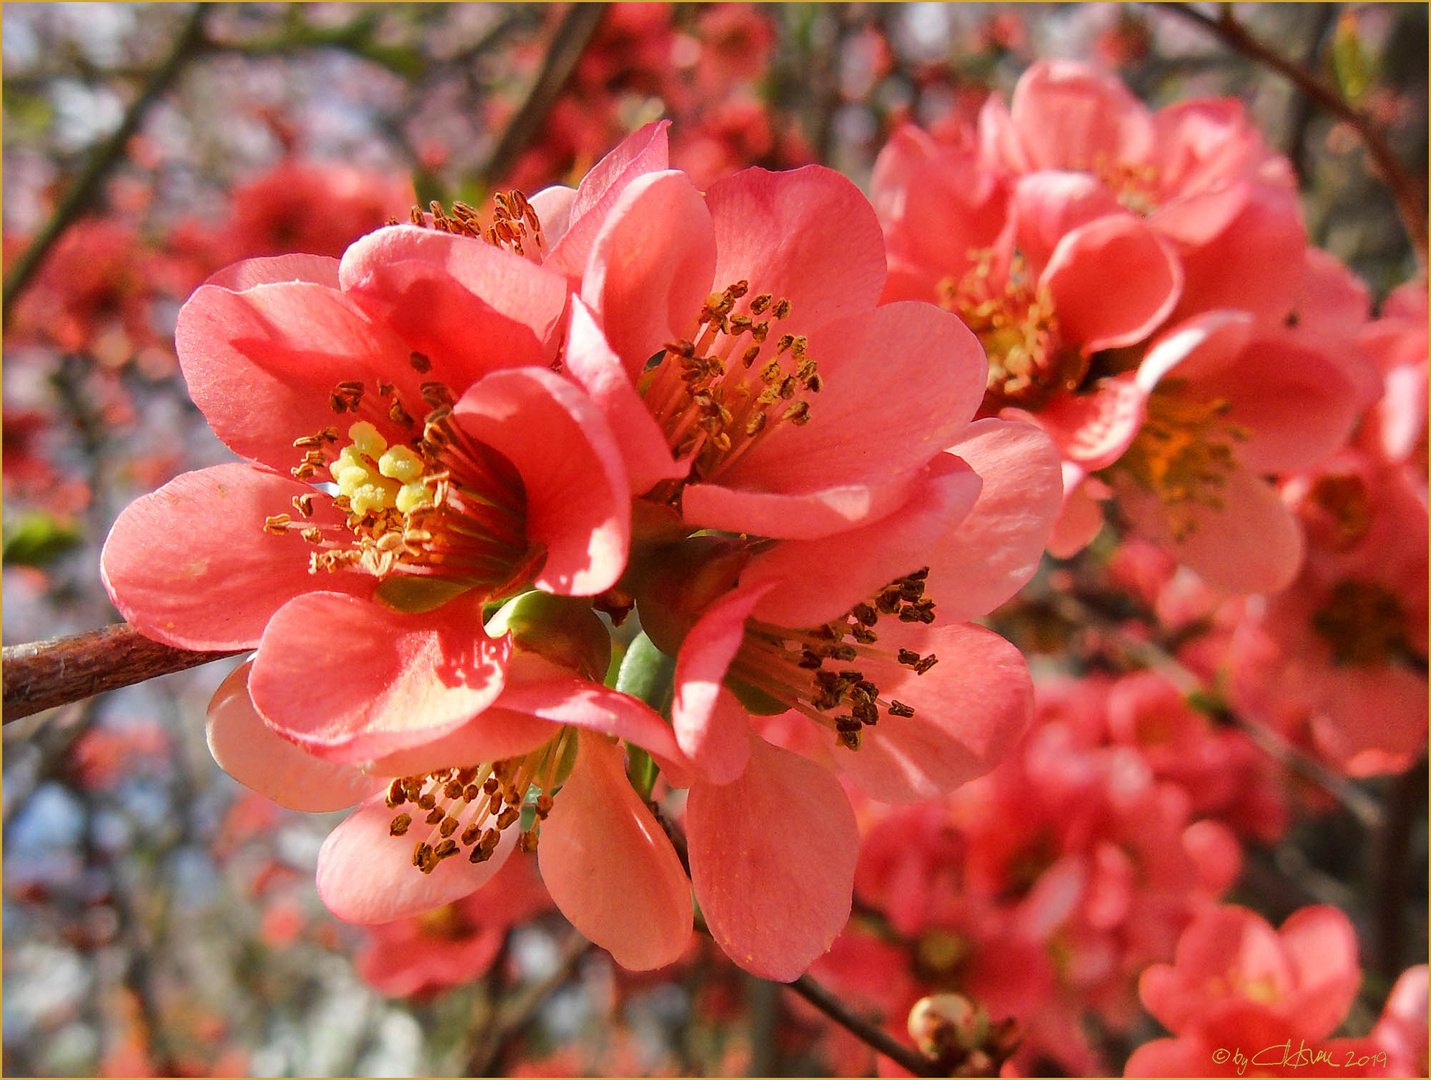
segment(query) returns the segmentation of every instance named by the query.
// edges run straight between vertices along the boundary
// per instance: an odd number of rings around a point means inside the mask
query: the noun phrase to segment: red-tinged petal
[[[1011,210],[1017,221],[1017,246],[1035,277],[1041,274],[1061,239],[1073,230],[1109,215],[1126,218],[1127,214],[1111,190],[1089,174],[1077,172],[1044,171],[1020,177],[1014,189]]]
[[[336,422],[328,399],[339,381],[363,381],[372,389],[380,378],[397,384],[404,371],[411,374],[406,345],[386,328],[372,322],[343,293],[317,284],[300,283],[258,285],[238,294],[212,285],[199,288],[181,310],[175,334],[176,348],[190,395],[222,441],[240,455],[286,473],[302,457],[293,447],[294,438],[310,436]]]
[[[1209,190],[1196,191],[1170,200],[1148,216],[1149,224],[1181,248],[1193,248],[1212,242],[1233,223],[1246,207],[1252,194],[1253,186],[1249,181],[1238,181]]]
[[[1347,916],[1339,909],[1326,905],[1300,908],[1284,921],[1279,936],[1295,973],[1297,988],[1295,995],[1296,1023],[1299,1031],[1306,1032],[1309,1038],[1325,1038],[1340,1024],[1356,997],[1361,978],[1356,933]]]
[[[596,406],[574,384],[543,368],[523,368],[494,372],[469,389],[454,408],[454,416],[464,432],[505,456],[520,473],[526,492],[526,532],[530,541],[544,545],[548,556],[534,583],[545,591],[565,595],[592,595],[611,587],[624,571],[629,543],[630,489],[619,447]]]
[[[761,977],[787,983],[799,977],[816,957],[827,951],[849,916],[859,835],[853,811],[839,782],[823,767],[753,736],[749,762],[738,780],[723,786],[699,783],[692,787],[686,808],[692,884],[714,938],[737,965]]]
[[[315,813],[346,809],[386,788],[388,781],[363,772],[351,765],[326,761],[310,755],[269,728],[253,706],[248,691],[248,677],[253,662],[247,662],[235,670],[218,688],[206,712],[207,743],[216,763],[233,779],[288,809]]]
[[[544,246],[548,252],[553,250],[565,234],[570,223],[570,212],[576,193],[575,189],[558,184],[543,189],[530,196],[528,201],[537,214],[542,227]]]
[[[980,495],[982,480],[963,460],[947,452],[934,459],[924,480],[905,504],[877,522],[814,540],[788,540],[754,556],[740,575],[742,588],[768,582],[774,585],[753,611],[757,618],[786,627],[812,627],[839,617],[857,603],[868,599],[891,581],[932,562],[930,551],[966,517]]]
[[[492,640],[483,632],[481,597],[469,593],[425,614],[407,614],[335,593],[310,593],[289,603],[272,618],[256,656],[249,686],[256,706],[272,727],[310,751],[335,761],[364,761],[445,736],[493,703],[501,690],[511,640]]]
[[[382,228],[351,245],[343,258],[340,274],[344,291],[371,316],[397,333],[410,348],[427,356],[433,368],[425,377],[461,390],[494,369],[550,363],[553,351],[545,344],[553,339],[566,304],[566,280],[514,253],[474,238],[408,225]]]
[[[885,282],[885,251],[879,225],[869,201],[852,182],[831,169],[813,165],[778,173],[751,167],[714,182],[705,197],[714,223],[718,258],[714,276],[716,289],[746,279],[753,293],[768,293],[791,301],[791,331],[808,334],[828,321],[875,306]],[[823,367],[824,354],[812,351]]]
[[[834,751],[839,766],[864,792],[884,802],[905,803],[936,797],[994,768],[1023,733],[1032,715],[1033,689],[1024,659],[1013,645],[985,628],[969,624],[928,627],[880,621],[880,646],[892,653],[899,647],[937,656],[938,662],[923,675],[890,661],[860,661],[865,677],[879,686],[882,696],[915,707],[914,717],[881,715],[876,726],[864,728],[858,751],[839,746]]]
[[[644,175],[629,185],[613,207],[594,243],[582,282],[581,295],[595,313],[631,381],[637,379],[651,356],[662,351],[665,343],[684,336],[696,337],[696,318],[711,287],[716,261],[715,236],[710,214],[701,196],[684,172],[668,171]]]
[[[633,495],[640,495],[660,480],[685,478],[689,471],[689,463],[674,460],[662,432],[650,415],[616,354],[611,348],[586,305],[580,299],[573,299],[571,321],[565,356],[566,371],[583,388],[605,417],[623,455]]]
[[[1289,333],[1253,339],[1230,366],[1200,378],[1182,393],[1208,401],[1223,399],[1229,404],[1224,420],[1245,429],[1249,436],[1234,448],[1240,463],[1259,474],[1280,473],[1309,466],[1330,455],[1346,443],[1362,409],[1353,384],[1336,357]],[[1179,366],[1178,374],[1185,374],[1186,366]]]
[[[305,254],[292,254],[280,256],[249,259],[230,265],[209,276],[203,283],[238,292],[263,284],[306,282],[320,285],[333,289],[339,289],[339,261],[333,257]]]
[[[1183,273],[1172,247],[1145,224],[1130,215],[1112,215],[1098,219],[1064,235],[1053,252],[1039,282],[1051,292],[1062,335],[1079,344],[1085,354],[1140,342],[1167,318],[1179,299]],[[1109,289],[1109,281],[1118,281],[1118,287]]]
[[[515,846],[517,829],[506,829],[492,857],[481,864],[471,864],[464,851],[441,861],[431,873],[423,874],[412,862],[414,847],[424,839],[420,826],[409,829],[405,836],[392,836],[389,828],[395,812],[386,805],[385,795],[377,795],[363,804],[329,834],[318,855],[317,888],[320,898],[333,914],[344,921],[363,924],[377,924],[415,915],[444,906],[477,890],[498,871]]]
[[[664,831],[628,783],[621,748],[600,736],[582,731],[575,765],[541,828],[538,860],[543,879],[556,905],[578,931],[611,954],[618,964],[631,970],[651,970],[674,962],[684,950],[691,934],[693,911],[686,875]]]
[[[1200,503],[1189,508],[1194,519],[1193,526],[1180,541],[1175,539],[1167,508],[1157,496],[1144,490],[1121,474],[1112,477],[1121,507],[1140,535],[1167,548],[1213,587],[1241,594],[1280,591],[1292,582],[1301,564],[1305,546],[1301,529],[1273,488],[1243,468],[1234,468],[1217,489],[1221,509]]]
[[[1126,1063],[1124,1075],[1130,1077],[1156,1077],[1227,1076],[1238,1075],[1236,1066],[1232,1065],[1230,1055],[1226,1058],[1214,1057],[1214,1052],[1225,1048],[1212,1047],[1198,1037],[1155,1039],[1136,1047]]]
[[[885,517],[907,502],[922,483],[926,470],[920,469],[903,475],[887,477],[878,485],[855,484],[826,488],[800,494],[773,493],[736,489],[717,484],[694,484],[685,488],[682,498],[682,516],[687,525],[778,538],[812,540],[836,534]]]
[[[957,317],[930,304],[901,301],[830,323],[809,335],[808,355],[817,362],[824,387],[810,396],[810,420],[805,424],[773,423],[751,450],[711,476],[711,485],[692,485],[685,492],[684,510],[687,521],[737,531],[746,528],[738,524],[717,524],[691,505],[701,503],[700,488],[716,486],[764,495],[808,495],[848,488],[857,499],[860,488],[877,490],[898,476],[914,473],[950,445],[972,418],[984,394],[988,366],[979,342]],[[877,498],[864,508],[845,497],[844,521],[832,520],[818,532],[797,519],[780,531],[748,528],[768,536],[813,538],[863,520],[872,520],[905,500]],[[894,356],[911,362],[890,362]]]
[[[676,740],[703,776],[716,783],[727,783],[737,777],[745,767],[749,754],[749,732],[744,710],[724,700],[723,681],[730,664],[740,646],[747,616],[771,587],[767,585],[733,591],[706,610],[685,637],[677,661],[672,717]]]
[[[1147,351],[1135,377],[1138,387],[1149,393],[1174,370],[1179,380],[1203,380],[1227,369],[1241,356],[1251,338],[1252,318],[1244,312],[1226,310],[1208,313],[1183,322],[1158,337]]]
[[[538,748],[558,734],[560,726],[524,711],[504,708],[499,697],[498,703],[488,707],[449,733],[426,742],[376,757],[369,766],[371,772],[383,776],[415,776],[460,764],[469,765],[520,756]]]
[[[1144,419],[1147,391],[1138,385],[1131,372],[1097,380],[1089,393],[1058,395],[1035,415],[1012,409],[1005,409],[1001,415],[1006,419],[1025,419],[1035,423],[1051,437],[1065,459],[1077,463],[1085,472],[1106,468],[1120,457],[1135,437]]]
[[[1113,163],[1144,160],[1152,146],[1152,122],[1147,110],[1117,78],[1072,61],[1056,60],[1036,62],[1020,76],[1008,112],[1033,169],[1068,169],[1091,172],[1102,162]]]
[[[1088,545],[1104,525],[1104,513],[1102,503],[1092,495],[1079,467],[1066,461],[1063,466],[1066,495],[1048,542],[1047,550],[1055,558],[1064,559],[1071,558]]]
[[[1364,776],[1403,771],[1425,747],[1427,738],[1427,681],[1425,675],[1393,662],[1367,665],[1342,665],[1316,669],[1307,677],[1319,708],[1312,719],[1312,734],[1319,751],[1349,775]]]
[[[570,206],[567,228],[559,241],[552,245],[545,266],[574,282],[580,280],[586,268],[593,242],[627,186],[645,174],[668,169],[667,129],[671,122],[662,120],[645,125],[627,138],[593,167],[582,180]]]
[[[974,422],[948,452],[969,464],[983,484],[971,511],[940,537],[926,555],[930,569],[925,595],[934,600],[940,620],[960,623],[988,613],[1020,589],[1034,574],[1063,502],[1063,485],[1058,452],[1046,435],[1034,426],[1016,421],[987,419]]]
[[[376,581],[364,574],[342,572],[317,578],[308,571],[308,546],[295,535],[274,535],[263,530],[266,517],[292,510],[292,497],[313,492],[311,486],[242,464],[228,464],[186,473],[128,506],[114,524],[101,555],[101,575],[112,600],[128,622],[145,635],[183,649],[214,650],[255,648],[271,615],[296,596],[319,588],[370,595]],[[321,503],[315,505],[314,524],[333,527],[346,519]]]
[[[982,166],[976,148],[944,145],[911,124],[897,130],[879,154],[871,180],[871,201],[886,232],[891,268],[883,299],[935,299],[938,282],[947,276],[957,280],[969,268],[969,252],[991,247],[1003,226],[1006,192],[991,170]],[[894,267],[898,261],[919,275],[918,285],[910,272],[901,272],[897,283]]]

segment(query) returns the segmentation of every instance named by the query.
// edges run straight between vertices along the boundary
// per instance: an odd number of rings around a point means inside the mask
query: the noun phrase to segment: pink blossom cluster
[[[209,744],[227,772],[291,809],[357,808],[329,837],[318,863],[319,895],[342,919],[381,924],[441,908],[477,891],[516,849],[535,850],[548,893],[571,922],[629,969],[658,968],[682,954],[692,931],[693,893],[710,932],[736,963],[766,977],[792,980],[826,949],[848,916],[859,832],[840,775],[879,798],[907,802],[943,793],[995,766],[1028,722],[1033,692],[1022,656],[1002,638],[973,623],[1029,580],[1060,501],[1057,457],[1047,437],[1022,420],[975,419],[987,376],[980,344],[955,315],[918,301],[879,304],[887,269],[878,220],[859,190],[830,169],[746,170],[702,189],[669,165],[665,124],[647,125],[602,159],[577,188],[498,195],[489,218],[460,203],[366,235],[337,259],[312,254],[253,259],[212,275],[180,312],[175,343],[192,398],[240,462],[187,473],[130,506],[113,527],[102,558],[103,579],[122,614],[144,633],[181,648],[257,650],[221,687],[209,711]],[[650,646],[675,663],[668,719],[624,688],[601,611],[616,625],[635,607]],[[674,843],[652,793],[658,771],[661,790],[685,789],[684,836]]]

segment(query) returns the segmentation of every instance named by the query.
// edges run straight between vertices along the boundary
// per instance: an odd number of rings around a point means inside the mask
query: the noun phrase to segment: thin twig
[[[168,90],[188,62],[207,46],[203,25],[211,4],[198,3],[180,33],[173,49],[163,64],[153,72],[140,94],[129,107],[118,128],[92,155],[82,172],[44,226],[18,258],[0,296],[0,317],[8,321],[12,307],[54,245],[75,220],[96,200],[109,173],[122,160],[130,140],[135,135],[149,110]]]
[[[550,975],[530,985],[505,1008],[491,1035],[475,1048],[467,1072],[467,1076],[478,1077],[494,1075],[492,1070],[499,1065],[503,1054],[509,1045],[531,1022],[549,995],[571,977],[572,971],[581,958],[594,946],[579,933],[572,932],[560,948],[557,967]]]
[[[128,624],[120,623],[83,634],[0,648],[0,667],[3,671],[3,723],[7,724],[43,710],[77,701],[94,695],[238,654],[241,650],[197,652],[179,649],[148,639]]]
[[[479,178],[484,186],[490,186],[506,175],[520,154],[534,138],[574,72],[580,58],[592,40],[608,6],[604,3],[578,3],[571,4],[556,32],[548,49],[541,69],[526,98],[511,119],[479,172]]]
[[[894,1061],[907,1071],[919,1076],[940,1076],[944,1074],[938,1064],[897,1040],[887,1032],[854,1012],[828,990],[818,984],[806,974],[788,985],[790,989],[805,999],[830,1018],[877,1051]]]
[[[1391,190],[1401,220],[1421,266],[1426,267],[1428,248],[1425,182],[1412,179],[1372,120],[1349,103],[1333,88],[1302,67],[1254,39],[1234,18],[1229,5],[1223,4],[1216,18],[1203,13],[1185,2],[1153,5],[1158,9],[1170,11],[1212,32],[1230,48],[1274,70],[1294,83],[1303,93],[1354,130],[1363,142],[1382,178]]]

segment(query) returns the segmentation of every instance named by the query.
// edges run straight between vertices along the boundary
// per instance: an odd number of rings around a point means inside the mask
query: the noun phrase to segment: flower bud
[[[533,590],[506,602],[486,623],[488,636],[499,637],[510,632],[516,648],[534,653],[597,682],[604,681],[611,661],[611,641],[608,629],[586,599],[553,595]]]
[[[721,537],[697,537],[651,550],[636,568],[634,590],[643,629],[660,650],[670,656],[675,656],[690,629],[710,605],[734,586],[748,555],[742,546]]]
[[[960,994],[942,993],[921,998],[911,1009],[907,1023],[909,1033],[921,1051],[936,1060],[950,1058],[961,1060],[971,1052],[981,1047],[989,1033],[988,1018],[982,1009]]]

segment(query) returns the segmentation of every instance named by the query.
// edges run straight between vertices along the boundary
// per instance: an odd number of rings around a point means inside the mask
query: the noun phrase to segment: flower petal
[[[877,725],[864,729],[858,751],[836,746],[835,757],[840,768],[866,793],[884,802],[904,803],[939,796],[995,767],[1017,741],[1032,716],[1033,688],[1023,657],[1011,643],[981,627],[967,624],[931,627],[880,622],[880,645],[890,652],[902,647],[937,656],[939,661],[922,676],[896,663],[863,661],[861,671],[880,688],[882,696],[915,707],[914,717],[880,716]]]
[[[817,956],[827,951],[849,916],[858,843],[856,819],[841,785],[829,771],[812,761],[752,736],[749,764],[739,778],[726,786],[698,783],[691,788],[686,810],[692,883],[714,938],[737,965],[761,977],[787,982],[797,979]]]
[[[360,761],[431,741],[454,730],[495,701],[502,688],[511,639],[491,640],[482,629],[482,597],[469,593],[425,614],[405,614],[337,593],[314,592],[290,602],[273,617],[258,650],[249,682],[254,704],[274,728],[313,753],[338,761]]]
[[[376,581],[364,574],[342,572],[319,579],[308,572],[308,547],[295,535],[275,535],[264,530],[265,518],[291,509],[293,496],[313,493],[313,487],[237,462],[185,473],[125,508],[112,528],[100,558],[101,575],[115,605],[131,624],[149,637],[180,648],[214,650],[254,648],[271,616],[293,597],[320,588],[370,595]],[[340,524],[346,518],[317,502],[312,522],[320,526]]]
[[[574,297],[565,358],[566,372],[581,385],[606,418],[623,455],[633,495],[640,495],[660,480],[686,478],[690,463],[675,461],[663,435],[638,395],[619,358],[609,345],[586,305]]]
[[[354,766],[326,761],[308,754],[267,726],[252,704],[247,687],[252,661],[242,664],[220,685],[208,707],[205,726],[208,745],[216,763],[233,779],[288,809],[315,813],[346,809],[386,788],[387,780],[364,773]]]
[[[573,384],[545,368],[520,368],[494,372],[473,386],[454,407],[454,417],[464,432],[505,456],[520,473],[526,492],[526,529],[529,540],[544,545],[548,555],[535,583],[545,591],[565,595],[593,595],[612,586],[624,571],[629,543],[630,489],[620,451],[596,406]]]
[[[490,860],[475,865],[461,852],[440,862],[432,872],[425,874],[412,865],[413,847],[424,839],[416,827],[400,838],[389,833],[394,813],[382,793],[364,803],[330,833],[319,852],[317,870],[317,891],[332,914],[345,921],[363,924],[382,923],[426,912],[461,898],[481,887],[497,872],[515,847],[517,830],[506,829]]]
[[[621,748],[599,735],[582,731],[575,765],[541,828],[538,858],[542,876],[556,905],[579,932],[609,952],[619,965],[632,970],[651,970],[671,963],[683,953],[691,934],[693,911],[686,875],[666,835],[627,781]]]
[[[302,254],[292,254],[282,256],[247,259],[230,265],[209,276],[203,283],[236,292],[243,291],[257,285],[291,282],[308,282],[334,289],[339,289],[339,261],[329,256]]]

